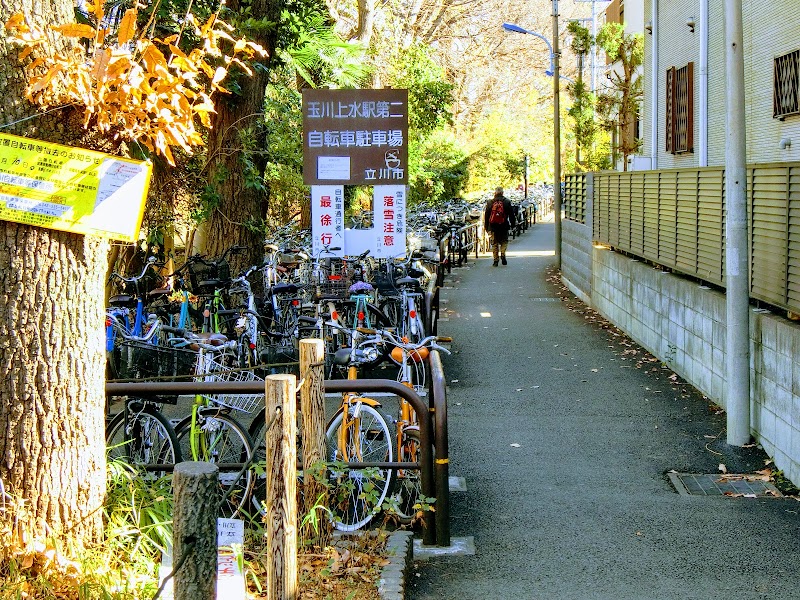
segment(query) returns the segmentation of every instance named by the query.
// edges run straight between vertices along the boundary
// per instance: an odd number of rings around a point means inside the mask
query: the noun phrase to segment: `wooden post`
[[[266,407],[266,419],[267,425],[277,413],[274,424],[266,430],[266,451],[267,477],[265,526],[267,531],[267,600],[296,600],[298,591],[297,558],[297,515],[296,486],[297,471],[296,434],[296,379],[294,375],[268,375],[265,381]]]
[[[313,476],[321,474],[326,456],[324,389],[324,345],[322,339],[309,339],[300,341],[300,370],[302,383],[300,391],[301,403],[301,442],[303,466],[303,503],[300,514],[303,518],[310,513],[318,502],[327,507],[327,487]],[[326,547],[330,542],[331,524],[324,514],[318,514],[319,519],[316,533],[316,544],[321,548]],[[303,531],[303,535],[313,538],[312,531]]]
[[[217,568],[217,517],[220,498],[217,466],[207,462],[184,462],[175,466],[173,482],[174,491],[173,538],[173,569],[179,566],[174,576],[174,600],[214,600],[216,596]]]

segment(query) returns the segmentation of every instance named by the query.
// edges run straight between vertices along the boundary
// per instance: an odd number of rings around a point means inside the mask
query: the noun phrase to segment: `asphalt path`
[[[446,357],[451,475],[465,477],[467,490],[451,494],[451,528],[453,537],[474,536],[474,556],[442,556],[416,562],[409,578],[406,597],[412,600],[667,599],[800,599],[800,502],[794,499],[680,496],[668,480],[668,471],[717,473],[721,464],[731,473],[762,470],[766,458],[759,448],[730,448],[725,442],[725,415],[663,366],[559,287],[553,276],[553,224],[538,224],[508,246],[509,266],[491,267],[491,257],[481,257],[446,278],[439,334],[453,337],[453,355]]]

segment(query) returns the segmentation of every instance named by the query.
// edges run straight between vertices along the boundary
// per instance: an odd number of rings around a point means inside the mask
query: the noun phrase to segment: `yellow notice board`
[[[126,159],[94,151],[45,142],[38,140],[0,133],[0,219],[35,226],[132,242],[137,240],[144,210],[144,204],[151,177],[152,166],[149,162]]]

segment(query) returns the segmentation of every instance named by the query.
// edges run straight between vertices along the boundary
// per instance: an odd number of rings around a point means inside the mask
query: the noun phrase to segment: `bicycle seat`
[[[111,306],[131,308],[135,307],[137,303],[137,300],[135,296],[128,294],[121,294],[109,297],[109,303]]]
[[[198,287],[203,288],[214,288],[223,287],[226,283],[221,280],[213,279],[211,280],[203,280],[198,282]]]
[[[296,284],[290,283],[286,283],[282,282],[276,284],[271,288],[271,292],[273,295],[282,294],[293,294],[297,292],[299,288]]]
[[[398,285],[407,285],[418,286],[420,281],[412,277],[404,277],[399,279],[394,282]]]
[[[160,288],[152,290],[148,293],[149,298],[154,298],[166,296],[170,295],[172,292],[170,289],[165,287],[166,288]]]
[[[333,361],[335,365],[343,366],[347,366],[350,361],[351,348],[340,348],[335,352]]]

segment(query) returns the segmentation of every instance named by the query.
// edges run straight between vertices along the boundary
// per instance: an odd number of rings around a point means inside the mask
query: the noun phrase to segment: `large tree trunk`
[[[105,492],[103,305],[107,242],[83,236],[0,221],[0,362],[0,478],[8,491],[26,498],[32,511],[31,523],[45,522],[56,532],[67,532],[70,541],[81,543],[98,539],[102,531],[102,504]],[[0,124],[11,124],[38,111],[24,99],[25,78],[15,51],[0,41],[0,78],[4,90],[0,104]],[[71,130],[79,136],[84,132],[72,129],[65,112],[61,111],[22,122],[2,131],[56,142],[69,143]],[[55,0],[47,5],[49,12],[24,0],[11,0],[0,5],[0,18],[4,23],[12,13],[20,11],[36,26],[72,21],[72,0]]]
[[[269,78],[268,67],[274,53],[277,28],[273,27],[270,32],[254,39],[270,53],[266,60],[266,68],[254,69],[252,77],[240,76],[241,94],[217,98],[217,112],[213,117],[213,126],[208,139],[208,182],[219,198],[219,204],[199,229],[195,248],[211,256],[219,255],[232,245],[244,245],[250,247],[251,255],[241,260],[258,261],[263,257],[264,232],[261,224],[266,216],[267,200],[263,179],[266,162],[263,154],[266,138],[263,121],[265,91]],[[253,0],[251,18],[279,22],[283,2],[264,0]],[[228,9],[235,12],[242,9],[244,2],[233,0],[227,3]]]
[[[0,365],[0,431],[0,475],[8,490],[29,500],[34,515],[58,531],[67,530],[72,538],[81,541],[96,539],[102,529],[101,507],[105,490],[104,420],[103,287],[108,244],[91,238],[0,221],[0,286],[5,292],[0,298]]]

